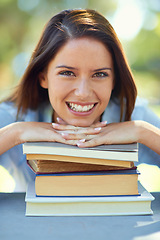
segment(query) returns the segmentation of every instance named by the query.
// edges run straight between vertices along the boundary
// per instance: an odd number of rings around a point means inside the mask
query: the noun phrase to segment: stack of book
[[[34,142],[36,143],[25,143],[23,146],[23,152],[26,154],[27,162],[30,167],[36,174],[35,181],[29,184],[26,194],[26,216],[79,216],[110,215],[131,215],[152,214],[151,202],[154,198],[138,182],[138,173],[136,168],[134,162],[138,161],[138,151],[137,144],[115,145],[104,145],[92,148],[80,148],[59,143],[44,142],[40,143]]]

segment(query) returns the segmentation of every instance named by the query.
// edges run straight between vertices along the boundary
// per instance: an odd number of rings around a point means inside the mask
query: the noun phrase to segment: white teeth
[[[82,106],[83,105],[79,105],[72,103],[68,103],[68,106],[73,110],[77,112],[86,112],[91,110],[94,106],[94,104]]]

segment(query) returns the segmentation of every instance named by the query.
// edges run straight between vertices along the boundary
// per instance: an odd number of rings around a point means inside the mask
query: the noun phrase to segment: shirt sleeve
[[[34,178],[34,174],[29,168],[27,165],[25,155],[23,155],[22,146],[23,145],[19,145],[12,148],[0,156],[0,165],[6,169],[12,177],[14,179],[15,185],[15,191],[24,191],[26,190],[27,182]],[[16,115],[17,113],[16,108],[14,108],[12,104],[7,103],[3,103],[1,104],[0,105],[0,128],[4,127],[16,121]]]
[[[139,99],[138,98],[132,116],[131,120],[142,120],[147,122],[159,128],[160,128],[160,119],[148,106],[147,101]],[[160,156],[149,148],[142,144],[139,144],[139,163],[145,163],[153,165],[156,165],[160,167]]]

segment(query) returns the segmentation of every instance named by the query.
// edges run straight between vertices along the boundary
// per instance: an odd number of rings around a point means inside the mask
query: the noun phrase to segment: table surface
[[[78,217],[25,217],[25,193],[0,193],[0,239],[6,240],[9,239],[24,240],[28,239],[49,240],[70,240],[74,239],[79,240],[115,240],[121,240],[119,239],[128,240],[132,239],[135,240],[160,240],[160,192],[151,194],[156,198],[152,203],[153,215],[141,216],[108,216]]]

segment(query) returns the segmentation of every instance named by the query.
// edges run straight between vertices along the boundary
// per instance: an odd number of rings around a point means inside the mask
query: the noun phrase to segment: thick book
[[[120,161],[123,161],[127,163],[132,161],[133,162],[138,161],[138,148],[137,144],[110,145],[102,145],[90,148],[80,148],[76,146],[73,146],[65,144],[52,142],[29,142],[23,144],[23,153],[26,154],[28,160],[46,160],[44,159],[51,160],[64,161],[75,162],[104,165],[110,165],[112,164],[110,160],[114,160],[115,162],[113,164],[119,164],[116,162]],[[107,164],[104,162],[107,162],[108,160]]]
[[[107,160],[105,165],[91,164],[90,164],[75,162],[71,159],[71,162],[51,160],[46,159],[44,160],[29,159],[31,160],[27,160],[27,162],[29,166],[35,173],[40,174],[48,173],[69,172],[80,172],[85,171],[83,172],[92,171],[103,171],[116,170],[129,169],[134,168],[134,164],[133,162],[119,161],[110,160],[108,164],[108,161]]]
[[[119,215],[147,215],[153,213],[151,209],[151,203],[154,199],[154,197],[139,183],[138,187],[140,195],[136,196],[122,196],[116,197],[118,196],[98,197],[37,197],[35,193],[35,186],[34,182],[31,182],[28,187],[25,198],[26,204],[26,216],[96,216]]]
[[[92,172],[67,173],[47,174],[42,174],[36,175],[35,184],[35,190],[37,196],[97,196],[120,195],[138,195],[138,183],[137,185],[138,178],[138,173],[137,169],[132,169],[128,170],[125,170]]]

